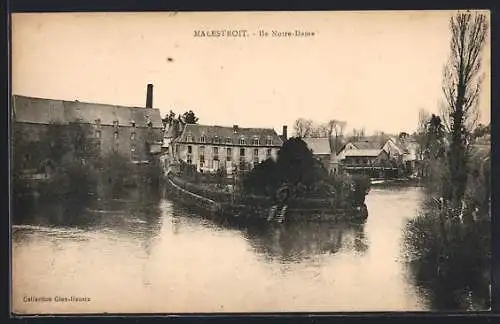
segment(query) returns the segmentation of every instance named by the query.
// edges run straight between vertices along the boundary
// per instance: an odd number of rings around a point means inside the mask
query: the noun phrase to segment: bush
[[[455,222],[447,222],[445,234],[441,231],[438,216],[439,210],[430,208],[421,215],[407,224],[405,232],[405,245],[410,263],[418,284],[431,292],[431,301],[436,309],[458,309],[479,308],[484,309],[489,307],[489,285],[491,258],[489,248],[491,242],[489,221],[484,217],[471,228]],[[472,293],[472,300],[469,300],[468,292]]]
[[[446,204],[442,209],[438,208],[438,204],[432,200],[442,196],[445,203],[451,192],[448,169],[445,161],[437,159],[431,165],[430,177],[427,183],[427,194],[421,208],[422,212],[418,217],[408,222],[404,236],[405,246],[412,269],[419,284],[432,292],[432,301],[435,308],[440,309],[489,309],[489,296],[491,253],[490,249],[491,243],[490,177],[489,160],[484,160],[473,158],[469,160],[469,168],[473,171],[469,174],[464,200],[464,209],[448,208]]]
[[[353,206],[363,206],[365,202],[365,198],[368,193],[370,189],[371,182],[369,177],[365,175],[353,175],[352,174],[351,179],[353,185],[353,189],[351,194]]]

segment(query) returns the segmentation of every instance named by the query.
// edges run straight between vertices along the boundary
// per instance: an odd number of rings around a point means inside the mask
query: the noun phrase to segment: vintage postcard
[[[12,13],[12,129],[12,288],[11,309],[14,314],[127,314],[415,311],[474,311],[490,309],[491,220],[490,177],[490,13],[486,11],[434,11],[55,13]]]

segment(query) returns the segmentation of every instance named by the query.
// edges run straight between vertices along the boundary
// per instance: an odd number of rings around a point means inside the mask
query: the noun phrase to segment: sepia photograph
[[[438,11],[113,12],[17,13],[11,14],[11,171],[11,312],[16,315],[71,314],[129,314],[385,312],[470,312],[491,310],[491,76],[490,12],[485,10],[442,10]]]

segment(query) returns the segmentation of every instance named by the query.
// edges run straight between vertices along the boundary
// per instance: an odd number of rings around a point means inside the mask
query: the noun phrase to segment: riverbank
[[[423,186],[424,184],[424,180],[420,178],[414,177],[416,178],[402,178],[392,179],[376,178],[372,178],[370,179],[370,183],[372,187],[394,186]]]
[[[297,199],[284,202],[276,201],[268,197],[251,195],[243,197],[234,193],[223,190],[212,190],[207,186],[198,186],[169,174],[163,179],[170,197],[178,202],[203,210],[216,217],[223,217],[241,220],[275,222],[281,223],[287,221],[329,221],[364,222],[368,216],[366,205],[358,206],[351,206],[347,203],[344,208],[335,207],[333,201],[322,199]]]

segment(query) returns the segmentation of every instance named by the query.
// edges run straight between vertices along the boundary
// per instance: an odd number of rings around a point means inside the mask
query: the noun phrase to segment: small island
[[[193,165],[180,162],[177,170],[172,169],[168,172],[166,182],[171,195],[179,201],[183,202],[225,217],[253,220],[257,219],[281,223],[285,221],[365,221],[368,215],[365,200],[369,190],[370,182],[368,177],[359,175],[349,175],[343,172],[330,174],[321,163],[316,159],[300,137],[294,137],[285,141],[278,153],[277,159],[268,158],[257,165],[248,172],[238,172],[229,177],[223,168],[214,174],[205,174],[197,171]]]

